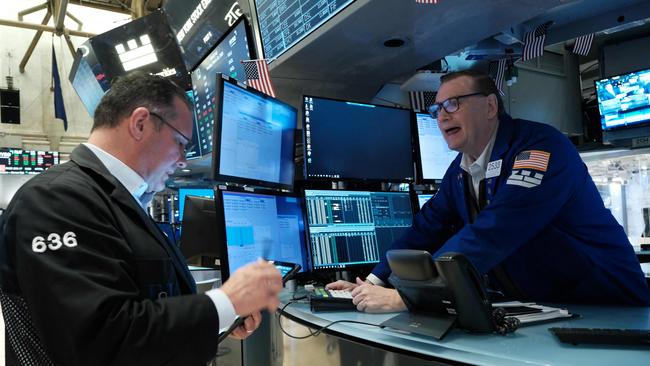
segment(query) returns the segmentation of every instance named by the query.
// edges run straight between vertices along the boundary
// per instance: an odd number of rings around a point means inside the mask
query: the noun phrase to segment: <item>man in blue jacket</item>
[[[391,245],[391,249],[404,248],[426,250],[436,257],[445,252],[461,252],[471,260],[481,274],[486,274],[490,287],[522,300],[604,304],[650,305],[650,292],[634,252],[622,228],[606,208],[581,158],[568,139],[551,126],[519,119],[515,120],[505,113],[497,88],[489,76],[472,71],[462,71],[444,76],[434,105],[429,108],[450,148],[461,153],[448,168],[439,191],[422,209],[405,235]],[[330,288],[353,288],[354,302],[361,311],[375,312],[401,310],[405,307],[396,291],[379,286],[386,284],[390,271],[385,256],[364,282],[358,279],[356,284],[340,281],[330,284]]]

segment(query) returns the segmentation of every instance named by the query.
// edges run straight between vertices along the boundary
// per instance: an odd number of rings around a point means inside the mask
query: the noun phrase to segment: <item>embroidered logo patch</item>
[[[544,151],[536,150],[528,150],[520,153],[516,156],[515,161],[513,166],[513,170],[518,169],[530,169],[537,170],[542,172],[546,172],[548,167],[548,163],[550,158],[550,153]]]
[[[513,170],[506,183],[510,185],[516,185],[521,186],[527,188],[532,188],[537,186],[541,184],[544,174],[527,170]]]

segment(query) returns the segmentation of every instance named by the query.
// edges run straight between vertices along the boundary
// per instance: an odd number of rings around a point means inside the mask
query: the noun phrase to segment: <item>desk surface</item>
[[[433,338],[404,334],[367,325],[348,323],[336,324],[329,328],[328,333],[381,348],[417,355],[426,359],[446,360],[479,365],[520,365],[524,363],[531,365],[650,365],[650,347],[583,345],[576,346],[559,342],[547,329],[551,327],[623,328],[650,329],[650,308],[577,306],[572,305],[567,307],[571,312],[580,314],[581,318],[523,327],[506,336],[469,334],[457,329],[452,330],[443,340],[437,341]],[[396,314],[370,314],[355,312],[325,312],[311,313],[308,303],[303,302],[290,304],[282,314],[304,325],[314,328],[319,328],[337,320],[354,320],[378,325]],[[285,305],[290,298],[290,294],[286,293],[281,297]]]

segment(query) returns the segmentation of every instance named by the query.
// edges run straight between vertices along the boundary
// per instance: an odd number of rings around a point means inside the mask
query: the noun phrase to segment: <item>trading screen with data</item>
[[[384,192],[327,190],[305,190],[305,207],[308,220],[309,242],[313,269],[341,269],[353,266],[371,265],[378,262],[392,243],[397,239],[411,226],[413,214],[408,192]]]
[[[47,151],[40,151],[5,148],[0,148],[0,174],[37,174],[45,170],[54,165],[59,164],[59,152]]]

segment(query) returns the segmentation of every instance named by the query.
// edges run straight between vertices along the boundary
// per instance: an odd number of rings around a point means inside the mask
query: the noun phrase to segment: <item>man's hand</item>
[[[344,290],[351,291],[358,286],[357,284],[342,280],[337,280],[337,281],[330,283],[325,286],[326,289],[331,290]],[[359,277],[356,281],[360,281]]]
[[[278,293],[283,289],[281,274],[273,265],[263,260],[259,260],[258,262],[247,265],[237,270],[229,280],[224,283],[221,289],[228,297],[233,304],[236,314],[240,316],[244,316],[258,312],[263,309],[268,309],[270,313],[275,311],[279,305]]]
[[[396,290],[373,285],[364,282],[357,278],[355,287],[351,292],[353,298],[353,302],[357,307],[358,310],[370,313],[377,313],[394,312],[406,310],[406,307],[401,298]]]
[[[244,324],[234,329],[230,336],[234,338],[242,340],[246,338],[252,334],[254,330],[258,328],[262,320],[261,313],[259,312],[254,312],[249,316],[244,319]]]

